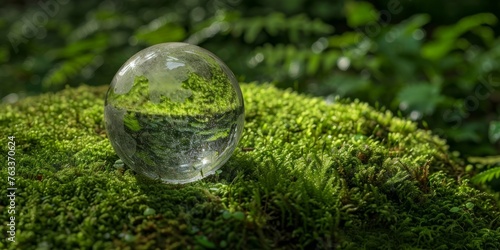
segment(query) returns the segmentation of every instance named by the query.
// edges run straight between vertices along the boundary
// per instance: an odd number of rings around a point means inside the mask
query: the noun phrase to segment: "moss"
[[[116,94],[112,87],[109,90],[107,103],[116,108],[143,113],[174,116],[196,116],[201,118],[205,118],[207,114],[213,115],[224,113],[238,109],[243,105],[238,98],[239,90],[234,89],[228,76],[223,73],[222,69],[214,67],[211,71],[212,75],[208,78],[200,76],[194,73],[190,73],[186,80],[182,82],[180,87],[172,90],[166,89],[158,89],[153,92],[159,95],[157,98],[159,102],[152,101],[154,96],[149,95],[151,87],[147,78],[143,76],[136,77],[133,85],[130,91],[125,94]],[[166,84],[164,88],[175,88]]]
[[[129,128],[131,130],[136,132],[141,130],[141,127],[139,122],[137,119],[135,114],[133,113],[125,113],[123,121],[125,126]]]
[[[395,117],[389,111],[375,110],[364,103],[338,100],[330,105],[322,100],[276,89],[266,85],[243,84],[242,88],[246,104],[246,119],[244,135],[234,155],[217,174],[201,181],[183,186],[167,185],[143,179],[127,168],[115,163],[117,158],[105,134],[102,111],[105,88],[82,87],[26,99],[14,105],[0,105],[0,133],[6,146],[8,135],[16,135],[17,189],[17,244],[10,244],[2,236],[0,247],[10,249],[111,249],[197,248],[215,249],[256,248],[358,249],[362,248],[489,249],[500,248],[500,211],[491,195],[475,190],[464,176],[461,163],[449,154],[445,142],[427,131],[417,129],[414,123]],[[0,190],[1,222],[0,231],[7,232],[6,187]],[[5,180],[8,173],[2,168],[0,179]],[[7,155],[6,147],[1,146],[0,155]]]

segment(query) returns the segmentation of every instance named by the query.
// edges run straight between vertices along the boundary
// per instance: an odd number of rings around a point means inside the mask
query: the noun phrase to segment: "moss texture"
[[[337,101],[329,105],[320,99],[279,90],[267,85],[244,84],[242,88],[246,106],[246,121],[244,134],[234,155],[216,175],[189,185],[167,185],[143,179],[121,164],[107,139],[103,122],[103,102],[106,89],[83,87],[26,99],[14,105],[0,107],[1,155],[7,156],[7,135],[16,136],[17,188],[17,244],[8,243],[5,236],[1,238],[0,249],[162,249],[166,248],[223,249],[247,248],[252,249],[290,248],[323,249],[341,248],[346,249],[379,248],[384,249],[417,248],[430,249],[500,249],[500,211],[492,197],[471,187],[460,163],[449,154],[445,142],[427,131],[417,129],[415,124],[359,102]],[[7,189],[2,186],[0,204],[0,231],[7,232]],[[8,172],[2,167],[0,178],[6,181]],[[2,166],[8,165],[3,156]]]
[[[157,95],[162,94],[159,98],[159,102],[154,102],[149,94],[151,87],[147,78],[143,76],[136,77],[130,91],[125,94],[117,94],[110,88],[108,94],[108,104],[127,110],[152,114],[179,116],[204,116],[223,113],[241,108],[243,104],[239,98],[239,90],[234,89],[229,77],[223,73],[221,69],[213,69],[211,77],[207,79],[194,73],[190,73],[188,77],[179,88],[172,91],[168,89],[156,90]],[[167,91],[168,95],[163,93]]]

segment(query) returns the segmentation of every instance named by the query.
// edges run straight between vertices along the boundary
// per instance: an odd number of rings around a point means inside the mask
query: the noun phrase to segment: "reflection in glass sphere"
[[[159,179],[167,183],[185,183],[195,181],[212,174],[229,159],[241,136],[244,120],[244,103],[239,85],[232,72],[223,62],[210,52],[197,46],[181,43],[165,43],[149,47],[132,56],[119,70],[114,77],[106,96],[105,109],[105,124],[111,144],[124,163],[137,172],[153,179]]]

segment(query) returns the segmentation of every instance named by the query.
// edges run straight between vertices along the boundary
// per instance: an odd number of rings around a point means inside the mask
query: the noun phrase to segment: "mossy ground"
[[[212,249],[302,249],[360,249],[364,248],[397,249],[403,248],[424,249],[500,249],[500,211],[492,197],[471,187],[460,163],[449,154],[445,142],[427,131],[417,129],[414,123],[395,117],[389,112],[377,111],[363,103],[342,101],[329,104],[320,99],[308,97],[262,85],[244,84],[242,88],[246,106],[246,121],[244,134],[235,153],[218,174],[198,182],[186,185],[167,185],[143,179],[127,168],[116,164],[117,158],[106,136],[103,121],[103,102],[106,89],[83,87],[26,99],[14,105],[0,106],[0,123],[2,166],[6,166],[7,136],[15,135],[17,168],[16,245],[6,241],[7,206],[6,185],[0,189],[1,248],[14,249]],[[7,178],[6,168],[2,167],[0,176],[3,184]]]

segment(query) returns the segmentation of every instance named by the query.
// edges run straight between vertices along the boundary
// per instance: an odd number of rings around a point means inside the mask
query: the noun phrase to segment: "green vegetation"
[[[168,92],[168,95],[162,95],[161,90],[157,90],[161,95],[159,104],[152,101],[150,97],[152,90],[148,79],[142,75],[135,78],[134,83],[130,91],[124,94],[118,94],[113,91],[113,85],[109,90],[107,96],[107,105],[112,105],[114,108],[143,113],[152,115],[156,114],[160,115],[183,116],[202,116],[207,113],[210,116],[240,109],[243,105],[242,101],[237,98],[240,91],[234,88],[229,78],[219,69],[214,69],[212,78],[207,79],[194,73],[190,73],[187,80],[183,81],[180,87]],[[167,85],[165,88],[172,87]]]
[[[244,84],[242,88],[246,104],[246,124],[242,139],[234,155],[218,173],[199,182],[183,186],[167,185],[140,178],[119,162],[105,134],[103,120],[103,101],[106,87],[88,87],[70,88],[58,93],[27,98],[12,105],[0,105],[0,135],[16,137],[17,187],[16,210],[17,244],[8,244],[4,236],[0,239],[0,247],[10,249],[59,249],[63,248],[94,249],[147,249],[168,247],[181,249],[294,248],[393,249],[412,248],[435,249],[500,249],[500,209],[492,195],[479,191],[471,186],[462,161],[449,152],[445,142],[428,131],[417,128],[417,124],[395,116],[389,111],[382,109],[377,110],[364,103],[337,99],[330,104],[321,99],[276,89],[268,85]],[[0,199],[0,221],[7,221],[6,199]],[[6,179],[7,171],[0,171],[0,178]],[[0,154],[7,155],[6,147],[1,147]],[[6,189],[2,188],[0,196],[6,197]],[[8,231],[3,222],[0,231]],[[4,157],[1,164],[7,165]]]
[[[93,85],[108,84],[121,65],[130,57],[141,49],[158,43],[184,41],[210,50],[224,61],[242,81],[276,82],[279,87],[331,98],[338,96],[359,99],[372,105],[378,104],[417,122],[421,128],[430,129],[447,140],[453,151],[459,151],[463,158],[496,156],[500,154],[499,103],[500,47],[498,15],[491,12],[500,8],[500,2],[481,0],[464,0],[457,2],[426,0],[419,1],[393,0],[357,1],[296,0],[276,1],[253,0],[173,1],[107,1],[89,0],[82,4],[70,2],[58,4],[55,0],[8,2],[0,9],[0,76],[4,81],[0,87],[0,99],[13,92],[22,96],[63,89],[67,85],[75,87],[84,82]],[[499,165],[498,160],[487,165],[469,162],[468,174],[474,175]],[[500,191],[500,178],[483,178],[490,189]]]

